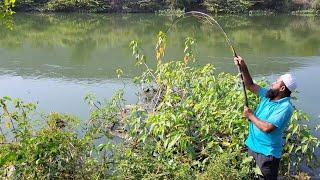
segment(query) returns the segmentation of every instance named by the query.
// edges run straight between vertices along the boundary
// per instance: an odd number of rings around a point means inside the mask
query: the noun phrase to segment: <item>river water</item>
[[[126,100],[129,104],[137,101],[136,94],[137,88],[131,83],[131,79],[140,73],[141,69],[135,65],[128,45],[131,40],[139,40],[151,67],[155,66],[154,51],[157,33],[161,30],[165,31],[172,23],[175,17],[161,16],[150,14],[32,14],[19,13],[14,16],[15,21],[14,30],[0,29],[0,96],[19,97],[25,101],[38,103],[39,111],[49,112],[54,111],[74,114],[85,120],[89,117],[89,109],[83,99],[86,93],[91,92],[96,94],[99,99],[110,98],[113,92],[124,87]],[[256,79],[265,78],[270,81],[274,81],[278,75],[289,72],[294,73],[297,78],[299,86],[297,95],[298,100],[293,103],[311,116],[311,125],[318,123],[320,112],[318,104],[320,97],[319,93],[320,85],[320,18],[314,17],[288,16],[219,16],[215,17],[227,33],[239,54],[246,59],[251,73]],[[191,18],[182,21],[171,29],[168,35],[167,49],[165,59],[176,60],[183,59],[184,39],[189,36],[195,38],[197,43],[195,54],[197,59],[194,66],[198,66],[213,62],[218,72],[237,73],[232,60],[232,53],[227,45],[223,36],[217,28]],[[117,78],[116,71],[119,68],[123,69],[126,85]]]

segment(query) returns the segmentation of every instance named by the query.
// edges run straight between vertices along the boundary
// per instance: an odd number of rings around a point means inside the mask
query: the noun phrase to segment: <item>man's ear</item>
[[[281,86],[280,91],[285,91],[286,86],[285,88],[285,86]]]

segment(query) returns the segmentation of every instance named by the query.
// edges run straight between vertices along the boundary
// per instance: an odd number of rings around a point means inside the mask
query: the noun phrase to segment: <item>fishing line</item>
[[[234,57],[238,57],[237,53],[236,53],[235,49],[232,44],[230,39],[227,34],[218,22],[211,16],[205,13],[196,11],[191,11],[183,14],[174,20],[169,28],[167,29],[166,34],[168,34],[173,26],[182,20],[189,17],[194,17],[200,20],[203,20],[207,22],[211,25],[220,29],[224,36],[227,43],[232,51]],[[238,71],[239,72],[242,84],[245,100],[244,104],[248,107],[248,100],[244,82],[242,70],[238,61],[237,65]]]

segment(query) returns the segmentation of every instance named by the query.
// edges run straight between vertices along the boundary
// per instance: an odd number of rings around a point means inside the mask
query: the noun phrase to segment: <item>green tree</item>
[[[203,5],[209,12],[214,13],[232,13],[247,12],[252,5],[253,4],[249,1],[243,0],[204,0],[203,3]]]
[[[197,7],[197,5],[201,4],[202,2],[202,0],[165,0],[165,1],[169,7],[169,8],[174,9],[181,9],[192,10]]]
[[[292,0],[266,0],[264,1],[259,1],[254,4],[253,8],[256,10],[269,10],[279,12],[286,12],[292,9],[293,4]]]
[[[3,26],[3,25],[7,27],[8,28],[12,29],[13,27],[13,23],[12,16],[14,13],[15,12],[11,9],[13,8],[15,4],[15,0],[6,0],[2,1],[2,0],[0,2],[0,25]]]

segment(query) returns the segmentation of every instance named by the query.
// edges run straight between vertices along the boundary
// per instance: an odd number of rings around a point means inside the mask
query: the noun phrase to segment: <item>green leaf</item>
[[[101,151],[105,150],[107,148],[107,144],[101,144],[99,145],[98,146],[98,150]]]
[[[167,149],[171,150],[171,149],[177,142],[180,138],[181,136],[181,134],[176,134],[178,135],[175,135],[173,139],[169,144],[167,148]]]
[[[294,127],[294,130],[293,128],[292,132],[294,135],[297,131],[299,127],[300,126],[296,124]]]
[[[305,153],[306,152],[308,148],[308,144],[306,144],[302,146],[302,153]]]
[[[299,146],[295,149],[295,153],[297,153],[300,149],[301,151],[301,148],[303,147]]]
[[[301,144],[304,144],[308,139],[308,137],[303,137],[302,142],[301,140]]]
[[[289,151],[287,152],[291,153],[294,147],[294,144],[290,144],[289,147]]]
[[[252,162],[253,158],[252,156],[250,156],[246,157],[245,159],[243,159],[242,163],[247,163]]]
[[[255,173],[255,174],[263,176],[263,175],[259,167],[257,166],[254,168],[253,169]]]
[[[222,150],[221,146],[217,145],[218,146],[215,146],[216,151],[220,152],[218,153],[223,153],[223,148]]]
[[[8,163],[13,164],[15,164],[13,163],[17,160],[18,154],[17,156],[16,152],[10,152],[5,155],[6,156],[0,157],[0,167]]]

